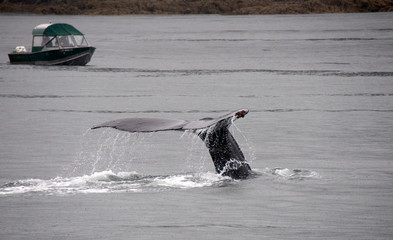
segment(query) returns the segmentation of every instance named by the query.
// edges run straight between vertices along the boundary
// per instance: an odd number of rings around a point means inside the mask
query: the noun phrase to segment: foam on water
[[[147,176],[139,174],[136,172],[122,172],[116,173],[109,171],[96,172],[90,175],[86,175],[75,177],[58,177],[51,179],[26,179],[8,183],[0,187],[0,196],[16,195],[21,194],[36,195],[66,195],[81,194],[104,193],[129,193],[154,192],[211,187],[221,187],[235,184],[239,181],[210,172],[200,173],[188,173],[164,176]],[[317,172],[307,170],[280,168],[271,169],[267,168],[261,171],[255,169],[256,177],[261,176],[275,177],[281,180],[300,180],[321,178]]]
[[[311,170],[303,169],[297,169],[279,168],[269,169],[271,168],[266,168],[262,173],[267,175],[274,176],[280,179],[289,180],[296,180],[313,179],[317,179],[322,177],[316,172]]]
[[[111,171],[95,172],[91,175],[87,175],[67,178],[63,177],[58,177],[46,180],[42,179],[26,179],[8,183],[0,187],[0,195],[30,194],[49,195],[69,195],[81,193],[83,194],[92,193],[111,193],[134,192],[152,192],[168,190],[187,189],[215,186],[222,186],[233,182],[230,178],[221,176],[213,173],[191,174],[184,174],[165,176],[146,176],[133,172],[124,172],[114,173]]]

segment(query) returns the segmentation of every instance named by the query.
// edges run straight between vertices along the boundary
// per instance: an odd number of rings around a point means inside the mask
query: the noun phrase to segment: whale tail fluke
[[[229,128],[235,119],[242,118],[248,113],[248,109],[242,109],[217,118],[205,118],[194,121],[188,121],[168,119],[150,118],[129,118],[116,120],[102,123],[91,128],[94,129],[105,127],[109,127],[124,131],[133,132],[151,132],[175,130],[180,131],[192,130],[195,133],[203,140],[210,153],[212,159],[217,173],[236,179],[246,179],[251,173],[251,169],[244,156],[238,144],[229,130]]]

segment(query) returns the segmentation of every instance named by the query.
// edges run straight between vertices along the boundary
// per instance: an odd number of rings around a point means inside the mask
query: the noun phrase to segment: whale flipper
[[[216,118],[206,118],[194,121],[189,121],[154,118],[128,118],[111,121],[91,127],[94,129],[105,127],[111,127],[119,130],[131,132],[151,132],[175,130],[180,131],[185,131],[190,130],[197,134],[204,142],[211,156],[217,173],[237,179],[246,179],[251,173],[251,169],[246,160],[239,146],[229,130],[230,126],[234,120],[244,117],[248,113],[248,109],[244,109]]]

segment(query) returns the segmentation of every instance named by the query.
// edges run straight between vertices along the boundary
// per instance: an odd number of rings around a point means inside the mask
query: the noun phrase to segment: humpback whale
[[[228,176],[235,179],[244,179],[252,174],[251,168],[247,162],[238,144],[230,132],[229,128],[235,119],[246,117],[244,116],[250,111],[247,109],[241,109],[217,118],[205,118],[194,121],[189,121],[169,119],[153,118],[128,118],[115,120],[103,123],[92,127],[91,129],[95,129],[107,127],[129,132],[153,132],[174,130],[177,131],[191,131],[200,137],[208,149],[214,164],[216,172],[224,176]]]

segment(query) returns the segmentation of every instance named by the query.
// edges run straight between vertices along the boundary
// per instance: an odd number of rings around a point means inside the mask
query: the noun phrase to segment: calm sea
[[[301,239],[393,239],[393,13],[365,14],[242,16],[74,16],[0,15],[0,239]],[[241,182],[216,175],[208,152],[201,141],[190,133],[170,132],[134,134],[108,129],[89,130],[91,126],[110,120],[129,117],[154,117],[192,120],[208,117],[217,117],[241,108],[248,108],[251,112],[243,119],[239,119],[231,129],[257,176]],[[45,22],[67,22],[78,28],[97,49],[90,63],[85,67],[9,65],[7,54],[20,44],[30,48],[32,27]]]

